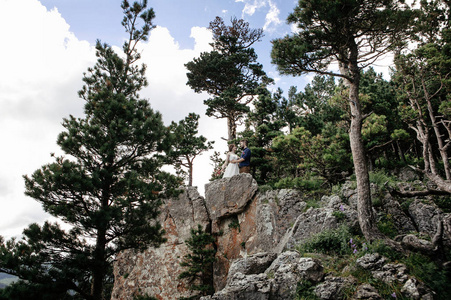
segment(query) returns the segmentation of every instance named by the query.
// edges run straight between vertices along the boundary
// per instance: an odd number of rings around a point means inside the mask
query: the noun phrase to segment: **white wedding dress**
[[[230,161],[238,159],[238,156],[236,154],[232,153],[229,154],[229,162],[224,172],[223,177],[224,178],[231,177],[235,175],[239,174],[239,168],[237,163],[231,163]]]

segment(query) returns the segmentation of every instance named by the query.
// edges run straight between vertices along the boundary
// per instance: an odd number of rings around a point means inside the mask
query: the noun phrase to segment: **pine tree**
[[[209,29],[213,31],[213,51],[200,53],[201,55],[185,65],[189,72],[187,74],[188,80],[187,84],[197,93],[206,92],[213,97],[204,101],[207,108],[206,114],[215,118],[227,118],[228,130],[228,142],[233,141],[236,137],[237,124],[249,110],[249,105],[253,100],[256,94],[256,90],[261,82],[270,82],[263,70],[263,66],[257,62],[257,56],[252,46],[262,38],[264,32],[260,29],[250,29],[248,23],[241,19],[232,18],[230,26],[226,26],[222,18],[218,17],[210,23]]]
[[[186,168],[188,173],[188,186],[192,186],[193,180],[193,168],[194,164],[193,162],[196,157],[204,152],[213,148],[212,146],[213,142],[208,141],[204,136],[197,136],[198,132],[199,119],[199,115],[192,113],[188,113],[190,114],[178,123],[172,122],[170,128],[173,138],[171,151],[169,154],[169,158],[173,163],[178,171],[181,172],[181,167]]]
[[[362,104],[359,95],[361,70],[368,66],[403,41],[411,20],[411,11],[399,2],[392,0],[376,0],[372,1],[362,0],[353,1],[343,0],[332,1],[326,0],[299,0],[298,4],[288,18],[289,23],[296,25],[299,30],[295,34],[273,41],[272,58],[281,73],[295,75],[299,75],[311,72],[319,74],[336,76],[343,79],[348,89],[348,101],[351,114],[350,127],[350,141],[355,173],[357,181],[359,224],[366,239],[370,241],[379,238],[384,238],[377,228],[372,208],[368,169],[365,150],[362,140],[362,124],[367,116],[362,110]],[[332,62],[338,63],[339,72],[329,67]]]
[[[186,271],[182,272],[179,276],[180,279],[187,279],[189,283],[189,288],[190,290],[199,292],[198,296],[194,296],[188,299],[195,299],[200,295],[210,295],[214,293],[213,280],[213,264],[215,260],[215,255],[216,251],[214,247],[215,238],[210,234],[203,231],[201,226],[199,224],[197,229],[191,229],[191,237],[185,242],[190,252],[190,253],[186,255],[180,265],[186,268]]]
[[[159,212],[160,198],[171,194],[179,179],[160,170],[163,164],[161,157],[164,150],[169,150],[168,130],[163,123],[161,114],[152,110],[147,100],[140,99],[138,93],[147,83],[145,76],[146,65],[136,65],[141,56],[136,50],[139,42],[146,41],[153,24],[154,13],[152,9],[147,9],[147,1],[130,3],[124,0],[121,5],[124,12],[122,24],[130,38],[123,45],[124,56],[115,53],[111,46],[98,41],[96,45],[97,63],[84,74],[84,85],[79,94],[85,102],[83,118],[70,117],[63,120],[64,131],[58,136],[57,143],[66,155],[55,158],[55,162],[45,165],[33,173],[31,177],[25,176],[26,194],[41,203],[45,211],[69,225],[69,230],[62,229],[59,224],[46,222],[42,227],[34,223],[24,231],[24,239],[19,241],[10,241],[1,245],[0,267],[24,279],[32,285],[60,291],[60,299],[71,296],[71,289],[79,299],[107,299],[113,281],[112,264],[116,254],[126,249],[144,250],[149,246],[156,246],[164,241],[161,225],[155,220]],[[143,26],[138,29],[139,19]]]

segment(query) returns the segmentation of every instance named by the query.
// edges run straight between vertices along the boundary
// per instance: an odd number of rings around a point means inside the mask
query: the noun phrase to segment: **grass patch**
[[[438,298],[436,299],[451,299],[450,279],[451,275],[441,268],[438,267],[436,263],[431,260],[430,258],[419,253],[412,253],[404,259],[403,258],[403,263],[408,267],[409,273],[425,283],[428,287],[435,291]]]
[[[297,283],[296,294],[295,300],[316,300],[320,299],[314,294],[314,290],[315,286],[311,281],[305,280]]]

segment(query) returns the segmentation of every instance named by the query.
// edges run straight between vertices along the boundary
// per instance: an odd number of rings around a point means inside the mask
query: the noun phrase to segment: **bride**
[[[235,153],[237,149],[236,145],[230,143],[229,147],[229,151],[227,154],[225,162],[222,167],[222,170],[226,169],[225,170],[223,176],[223,178],[231,177],[235,175],[239,174],[239,168],[237,163],[232,163],[231,161],[238,159],[238,157]]]

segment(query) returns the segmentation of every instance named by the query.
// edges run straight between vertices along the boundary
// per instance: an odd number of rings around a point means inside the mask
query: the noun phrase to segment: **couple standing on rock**
[[[231,177],[240,173],[250,173],[250,164],[251,152],[249,148],[248,149],[248,144],[247,140],[241,140],[240,145],[243,150],[239,159],[236,154],[237,146],[233,144],[229,144],[229,152],[227,153],[226,160],[222,167],[222,169],[224,172],[223,178]]]

